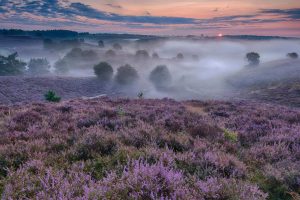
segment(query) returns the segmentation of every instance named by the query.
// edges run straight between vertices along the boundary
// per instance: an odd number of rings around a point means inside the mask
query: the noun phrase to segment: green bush
[[[94,66],[94,72],[97,76],[98,78],[102,80],[107,81],[111,80],[111,79],[113,75],[113,68],[106,62],[102,62]]]
[[[34,58],[30,60],[28,66],[28,73],[32,75],[41,75],[49,73],[50,67],[51,67],[50,64],[46,58]]]
[[[116,78],[116,82],[122,85],[128,85],[134,83],[138,78],[138,74],[136,70],[131,66],[127,64],[127,65],[119,67],[117,73]]]
[[[25,69],[26,63],[21,61],[17,59],[18,55],[18,53],[16,52],[12,54],[7,56],[7,57],[0,55],[0,76],[7,76],[18,75],[23,74],[23,73]]]
[[[295,52],[291,52],[293,53],[288,53],[287,56],[288,57],[292,59],[297,59],[299,57],[297,53]]]
[[[225,139],[231,142],[235,142],[234,143],[238,142],[238,134],[235,132],[230,131],[226,129],[224,129],[224,135]]]
[[[46,100],[52,102],[59,102],[61,99],[61,97],[57,96],[55,92],[50,90],[51,91],[49,91],[44,95]]]
[[[120,44],[116,43],[113,45],[113,48],[116,50],[122,50],[122,46]]]
[[[259,65],[260,61],[260,55],[258,53],[254,52],[249,52],[251,53],[247,53],[246,56],[247,61],[248,59],[249,65],[254,66]]]
[[[159,65],[152,71],[149,78],[152,83],[158,88],[165,87],[170,85],[172,80],[171,75],[168,69],[165,65]]]

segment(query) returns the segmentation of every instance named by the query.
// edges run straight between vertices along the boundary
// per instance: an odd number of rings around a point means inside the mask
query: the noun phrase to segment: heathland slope
[[[189,101],[181,102],[167,99],[159,100],[136,100],[99,98],[91,100],[70,100],[55,104],[47,103],[36,103],[18,106],[0,106],[0,170],[2,195],[3,199],[26,199],[35,197],[41,199],[205,199],[241,199],[248,200],[267,199],[299,199],[300,157],[300,110],[279,106],[246,102]]]

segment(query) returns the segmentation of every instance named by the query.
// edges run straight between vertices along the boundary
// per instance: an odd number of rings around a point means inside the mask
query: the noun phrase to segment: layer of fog
[[[169,40],[151,41],[145,42],[124,40],[110,41],[104,41],[105,47],[100,49],[95,40],[85,41],[85,45],[79,47],[85,50],[92,50],[96,52],[99,58],[95,61],[81,63],[86,67],[70,69],[64,76],[87,77],[95,77],[93,69],[93,65],[103,61],[108,62],[114,69],[114,73],[117,73],[117,68],[128,63],[137,70],[139,74],[139,82],[133,87],[128,87],[127,92],[132,93],[143,92],[144,96],[149,98],[156,97],[169,97],[181,99],[198,98],[214,98],[230,96],[231,89],[227,81],[228,78],[242,70],[244,70],[247,63],[245,56],[247,52],[258,52],[261,57],[261,64],[286,59],[286,54],[290,52],[300,52],[300,40],[282,40],[258,41],[225,40],[221,38],[218,40]],[[42,41],[26,42],[13,40],[0,45],[0,54],[3,53],[17,51],[21,59],[28,62],[31,58],[46,57],[52,66],[51,71],[55,75],[54,63],[63,56],[72,49],[56,50],[44,49]],[[149,74],[158,65],[166,65],[171,73],[172,77],[172,85],[169,89],[157,90],[149,80]],[[112,58],[108,58],[104,53],[112,48],[113,43],[119,43],[123,47],[122,50],[115,50],[116,56]],[[145,50],[151,55],[149,59],[138,59],[134,56],[137,50]],[[176,59],[177,53],[183,53],[184,59]],[[154,52],[158,54],[160,58],[155,60],[151,56]],[[126,92],[126,86],[122,89]]]

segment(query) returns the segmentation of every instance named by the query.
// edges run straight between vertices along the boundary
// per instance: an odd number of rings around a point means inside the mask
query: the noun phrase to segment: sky
[[[17,28],[29,30],[62,29],[72,30],[81,32],[102,33],[100,32],[119,33],[128,33],[158,35],[216,35],[220,34],[227,35],[265,35],[288,36],[300,37],[300,0],[0,0],[0,28]]]

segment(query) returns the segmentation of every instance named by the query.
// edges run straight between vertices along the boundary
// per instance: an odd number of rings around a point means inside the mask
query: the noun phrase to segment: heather
[[[56,103],[35,103],[24,105],[0,106],[0,164],[1,190],[3,199],[247,199],[295,199],[299,198],[300,176],[299,166],[300,162],[300,110],[279,106],[248,102],[191,101],[179,102],[168,99],[159,100],[98,98],[91,100],[73,100]]]

